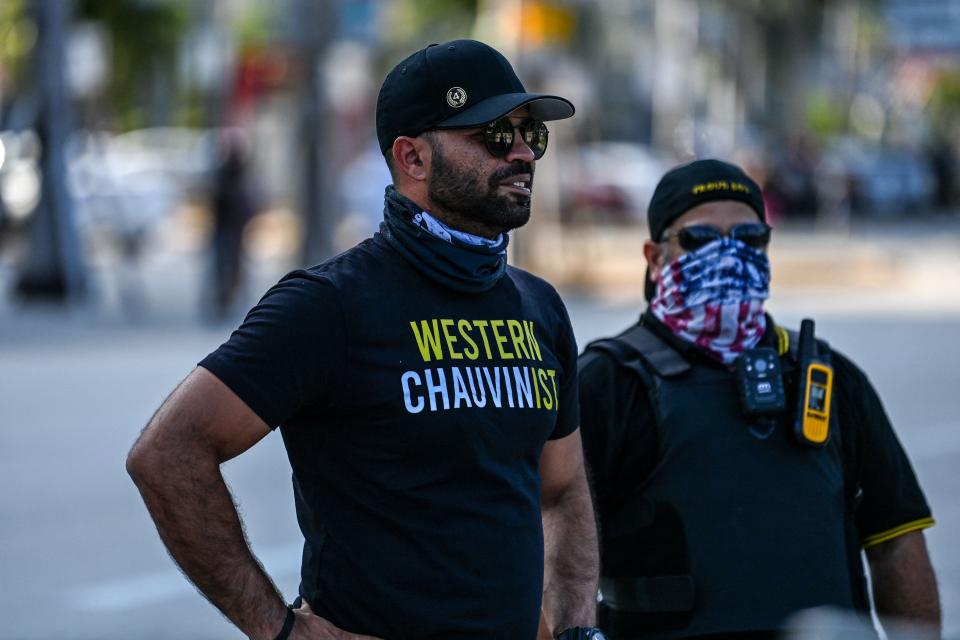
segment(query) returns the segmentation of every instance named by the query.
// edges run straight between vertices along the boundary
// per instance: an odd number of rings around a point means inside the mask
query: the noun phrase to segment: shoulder
[[[536,307],[538,316],[542,318],[546,326],[559,331],[558,335],[568,342],[574,343],[573,330],[568,312],[562,298],[554,287],[545,280],[534,275],[524,270],[508,265],[504,278],[509,280],[509,285],[515,289],[514,295],[518,295],[525,305],[532,305]]]
[[[593,347],[599,339],[588,344],[578,358],[578,365],[581,376],[587,375],[592,377],[603,376],[615,371],[617,367],[617,362],[609,352]]]
[[[828,338],[817,337],[818,346],[822,351],[825,346],[829,351],[830,363],[834,371],[834,382],[837,394],[846,404],[850,401],[860,402],[866,390],[872,390],[872,386],[866,374],[853,360],[833,345]],[[792,342],[798,339],[798,330],[780,325],[774,325],[776,329],[775,340],[780,341],[786,339],[792,355],[795,346]],[[779,347],[783,347],[783,342],[773,342]]]
[[[245,320],[244,325],[270,323],[276,322],[282,318],[290,316],[299,320],[305,315],[311,316],[318,313],[327,313],[336,299],[336,290],[329,278],[309,270],[301,269],[290,272],[284,276],[265,293],[258,303],[250,312]]]
[[[830,364],[834,372],[834,382],[838,391],[844,398],[861,400],[866,389],[872,389],[872,385],[864,371],[853,360],[827,340],[818,340],[818,344],[822,350],[825,344],[829,350]]]
[[[601,350],[588,347],[578,357],[578,372],[581,388],[586,389],[598,389],[606,387],[615,382],[622,374],[618,364],[611,354]]]
[[[311,267],[295,271],[287,276],[329,285],[339,289],[348,289],[358,281],[371,278],[376,272],[394,267],[398,256],[375,237],[370,238],[339,254]]]
[[[838,382],[848,384],[854,384],[857,386],[862,386],[869,383],[866,373],[850,358],[843,353],[831,347],[831,363],[834,369]]]
[[[837,380],[860,380],[866,378],[864,372],[853,360],[837,349],[829,339],[817,336],[817,344],[822,353],[825,346],[829,350],[830,358]],[[794,343],[799,337],[799,331],[793,327],[787,327],[777,324],[771,324],[774,328],[772,335],[773,345],[780,349],[782,354],[786,348],[793,354],[796,347]],[[772,323],[772,319],[768,317],[768,322]]]
[[[265,293],[247,320],[258,317],[274,321],[281,317],[287,317],[300,322],[306,317],[315,318],[319,316],[333,317],[341,315],[347,297],[363,290],[367,282],[381,282],[375,263],[390,258],[382,256],[383,248],[375,245],[370,239],[329,259],[310,267],[293,270],[285,275]]]
[[[619,393],[625,390],[633,389],[635,385],[648,386],[648,377],[639,362],[634,360],[628,363],[622,362],[611,350],[599,348],[598,343],[615,340],[618,336],[605,337],[590,342],[578,358],[578,370],[581,386],[584,393],[597,393],[615,390]]]
[[[844,354],[831,349],[831,362],[834,372],[835,395],[842,429],[855,429],[859,437],[876,438],[888,432],[892,432],[893,427],[883,406],[883,402],[877,390],[867,375],[857,364]]]
[[[558,306],[563,308],[563,303],[559,294],[553,286],[545,280],[529,272],[514,266],[508,264],[506,274],[517,288],[519,290],[525,294],[537,296]]]
[[[834,372],[833,383],[834,406],[837,413],[840,430],[845,434],[845,449],[856,457],[859,450],[867,442],[885,441],[893,432],[893,427],[883,406],[883,402],[869,377],[855,361],[831,344],[829,348],[831,366]]]

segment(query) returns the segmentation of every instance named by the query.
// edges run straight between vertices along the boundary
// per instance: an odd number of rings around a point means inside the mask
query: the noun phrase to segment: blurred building
[[[642,224],[652,186],[670,165],[697,156],[727,156],[744,164],[765,187],[773,216],[786,220],[809,216],[847,226],[856,215],[898,217],[909,211],[952,211],[956,204],[960,111],[960,0],[481,0],[279,0],[270,4],[249,0],[74,0],[60,4],[73,9],[64,33],[66,94],[73,114],[65,167],[84,244],[96,237],[94,261],[110,246],[133,246],[186,219],[193,234],[206,232],[202,203],[217,161],[212,130],[225,126],[245,128],[252,142],[252,173],[262,191],[268,213],[252,235],[263,241],[263,229],[285,229],[261,245],[313,262],[376,228],[386,173],[374,142],[374,104],[380,79],[399,57],[428,43],[461,37],[481,38],[505,51],[530,89],[568,95],[578,107],[577,118],[551,127],[551,152],[541,161],[535,222],[523,235],[536,236],[546,225]],[[0,9],[0,211],[0,265],[15,263],[43,184],[35,121],[37,78],[30,71],[39,38],[35,9],[49,0],[3,0]]]

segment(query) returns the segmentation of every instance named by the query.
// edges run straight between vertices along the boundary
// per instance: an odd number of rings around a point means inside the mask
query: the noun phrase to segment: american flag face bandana
[[[757,345],[766,328],[762,302],[769,296],[770,266],[765,252],[750,247],[740,241],[724,237],[677,258],[665,267],[657,284],[657,293],[651,304],[651,313],[681,338],[697,345],[725,364],[732,364],[742,352]]]

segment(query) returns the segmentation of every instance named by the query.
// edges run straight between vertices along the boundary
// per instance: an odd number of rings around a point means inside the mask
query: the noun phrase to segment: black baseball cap
[[[648,207],[647,218],[651,241],[657,242],[669,226],[685,212],[705,202],[727,200],[744,202],[756,212],[761,221],[766,221],[764,202],[760,186],[737,165],[714,159],[701,159],[675,167],[666,173],[657,185]],[[655,284],[650,280],[648,268],[645,283],[645,297],[649,302],[655,294]]]
[[[381,150],[386,152],[398,136],[416,136],[428,130],[450,128],[465,128],[487,124],[524,105],[530,105],[531,116],[545,121],[570,118],[575,110],[571,102],[558,96],[528,93],[503,55],[490,46],[476,40],[456,40],[440,44],[432,44],[412,54],[391,70],[382,84],[377,101],[376,120],[377,135]]]
[[[651,239],[657,241],[672,223],[685,212],[705,202],[725,200],[741,201],[753,208],[761,221],[765,221],[765,208],[761,190],[758,184],[736,165],[715,159],[701,159],[675,167],[666,173],[657,185],[648,207],[647,219]]]

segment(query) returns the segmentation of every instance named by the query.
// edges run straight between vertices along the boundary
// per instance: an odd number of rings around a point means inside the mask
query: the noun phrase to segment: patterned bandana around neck
[[[495,286],[506,270],[506,249],[509,239],[508,233],[503,233],[492,241],[453,230],[426,213],[415,203],[398,192],[391,184],[385,192],[384,222],[380,226],[380,232],[385,241],[405,258],[423,275],[441,284],[463,292],[474,293],[486,291]]]
[[[503,233],[499,234],[496,239],[488,239],[452,228],[425,211],[415,215],[412,219],[413,223],[425,229],[436,237],[452,243],[454,238],[469,245],[491,247],[498,247],[503,240]]]
[[[697,250],[678,257],[665,267],[657,284],[657,293],[650,306],[651,313],[680,338],[699,346],[714,358],[729,366],[743,351],[754,347],[763,336],[766,326],[762,302],[769,297],[770,265],[765,253],[730,238],[721,238]]]

